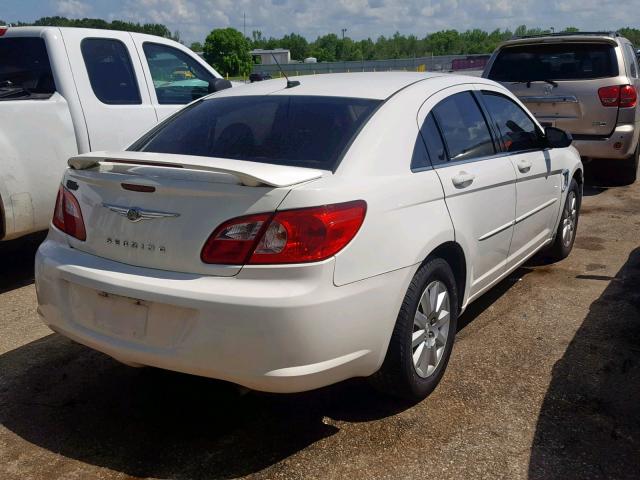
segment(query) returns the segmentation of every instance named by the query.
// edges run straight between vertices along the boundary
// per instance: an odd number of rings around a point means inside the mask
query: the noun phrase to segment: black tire
[[[577,232],[581,202],[582,200],[581,191],[575,178],[571,180],[567,193],[560,220],[553,243],[549,250],[549,255],[552,261],[560,261],[567,257],[570,253],[574,244]],[[573,200],[571,199],[575,199],[575,215],[572,220],[573,224],[572,232],[570,238],[565,237],[564,233],[564,229],[571,216]]]
[[[384,393],[412,401],[421,400],[431,393],[439,383],[444,373],[450,357],[456,333],[459,303],[455,278],[449,264],[441,258],[434,258],[427,261],[419,268],[411,282],[402,304],[383,364],[379,371],[370,378],[371,382],[376,388]],[[449,323],[448,332],[441,356],[435,367],[426,378],[418,374],[418,367],[414,366],[412,341],[414,333],[414,320],[423,292],[437,281],[439,288],[446,288],[449,301]],[[427,338],[427,329],[425,329],[425,338]]]
[[[635,152],[632,156],[625,160],[622,166],[621,179],[624,184],[631,184],[635,182],[637,178],[638,169],[639,165],[640,151],[640,140]]]

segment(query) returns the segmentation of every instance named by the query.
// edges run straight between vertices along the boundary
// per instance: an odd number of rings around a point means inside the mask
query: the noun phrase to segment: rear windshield
[[[6,38],[0,39],[0,100],[37,99],[49,98],[56,90],[44,40],[36,37],[22,37],[20,38]]]
[[[489,79],[506,82],[511,81],[567,80],[593,79],[618,76],[618,69],[614,47],[608,44],[600,43],[589,44],[585,43],[555,43],[506,47],[500,51],[489,73]]]
[[[337,165],[343,152],[379,104],[380,100],[333,97],[270,95],[266,96],[238,96],[207,99],[196,103],[167,120],[133,145],[129,150],[214,157],[333,170]]]

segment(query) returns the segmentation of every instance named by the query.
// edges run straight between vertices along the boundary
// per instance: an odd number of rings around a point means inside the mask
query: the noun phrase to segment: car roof
[[[426,80],[447,77],[453,79],[457,77],[438,73],[394,72],[358,72],[350,73],[323,74],[289,77],[289,80],[300,82],[296,87],[286,88],[286,79],[280,78],[256,82],[239,87],[218,92],[214,96],[267,95],[295,95],[361,98],[385,100],[401,90],[415,83]]]

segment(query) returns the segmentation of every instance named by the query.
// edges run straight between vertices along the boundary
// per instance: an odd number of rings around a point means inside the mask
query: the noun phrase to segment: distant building
[[[275,49],[271,50],[261,49],[255,49],[250,52],[254,60],[254,63],[258,63],[264,65],[275,65],[274,56],[279,64],[287,64],[291,62],[290,50],[286,49]]]

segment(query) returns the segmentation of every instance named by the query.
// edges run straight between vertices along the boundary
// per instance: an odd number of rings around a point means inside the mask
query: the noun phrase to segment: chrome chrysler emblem
[[[128,219],[133,222],[139,221],[141,217],[140,213],[137,209],[133,208],[127,211],[126,215],[127,219]]]
[[[115,213],[125,217],[132,222],[136,223],[145,220],[151,220],[161,218],[172,218],[179,217],[181,214],[156,211],[145,210],[135,207],[125,207],[103,203],[103,207]]]

